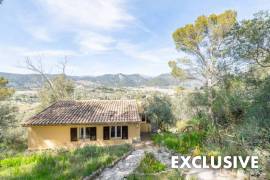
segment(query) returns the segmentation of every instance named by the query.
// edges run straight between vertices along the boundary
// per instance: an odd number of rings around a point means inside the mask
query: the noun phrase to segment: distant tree
[[[12,95],[14,94],[14,89],[10,88],[7,87],[8,81],[9,80],[4,79],[6,78],[0,77],[0,101],[2,101],[6,99]]]
[[[255,14],[253,19],[248,20],[244,20],[236,25],[228,35],[229,55],[235,58],[235,60],[244,60],[249,63],[255,63],[262,67],[270,67],[270,16],[268,11],[264,12],[262,11],[256,14]]]
[[[145,107],[145,113],[149,120],[153,123],[157,125],[159,129],[163,130],[167,130],[169,125],[171,125],[174,121],[174,116],[172,110],[172,105],[169,98],[165,96],[159,96],[155,95],[149,98],[148,97],[146,104],[144,105]]]
[[[39,92],[39,96],[41,103],[41,107],[44,108],[57,101],[62,100],[71,99],[74,93],[74,89],[75,89],[73,81],[67,78],[66,74],[65,76],[65,71],[67,62],[66,58],[64,62],[60,63],[60,67],[61,73],[57,75],[55,75],[52,79],[47,73],[46,74],[40,59],[38,66],[34,64],[33,63],[28,57],[26,60],[26,68],[36,73],[40,74],[44,82],[42,87]]]
[[[16,108],[9,105],[5,100],[6,100],[11,96],[13,95],[15,91],[12,89],[7,87],[8,82],[9,81],[2,77],[0,77],[0,139],[2,139],[3,133],[7,128],[8,127],[12,126],[15,119],[15,116]]]
[[[223,45],[226,34],[232,29],[236,22],[236,12],[230,10],[218,15],[214,14],[207,16],[202,16],[198,17],[194,24],[188,24],[178,29],[173,33],[173,37],[177,50],[186,55],[187,56],[176,61],[170,61],[169,65],[172,70],[172,75],[179,78],[183,79],[191,77],[203,81],[205,86],[206,93],[208,96],[207,105],[208,103],[208,111],[209,117],[212,121],[214,125],[215,121],[212,110],[213,102],[213,96],[212,87],[216,85],[220,80],[225,72],[232,66],[232,62],[228,58],[224,58],[224,49]]]
[[[74,83],[70,80],[63,74],[60,74],[53,78],[52,78],[51,82],[53,86],[53,90],[50,86],[48,82],[45,82],[42,88],[39,92],[39,97],[41,101],[41,105],[43,108],[55,102],[60,100],[64,100],[71,99],[73,95],[74,91]]]

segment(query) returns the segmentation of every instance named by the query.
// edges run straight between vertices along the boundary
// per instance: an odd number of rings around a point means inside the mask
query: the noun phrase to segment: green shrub
[[[146,153],[144,157],[141,161],[139,165],[136,169],[134,173],[135,174],[137,173],[142,174],[142,173],[147,175],[148,174],[156,173],[159,172],[164,171],[166,169],[166,165],[165,165],[156,159],[153,153]]]
[[[153,138],[154,143],[165,146],[169,149],[183,154],[187,154],[188,153],[196,147],[199,146],[201,146],[204,138],[204,133],[195,131],[191,132],[186,132],[178,134],[168,133],[162,133],[153,135],[152,140]]]
[[[179,148],[180,142],[178,138],[176,137],[166,137],[168,138],[164,139],[164,144],[170,149],[174,149],[175,150]]]
[[[157,125],[157,129],[158,128],[163,131],[167,131],[169,126],[171,126],[174,122],[175,118],[173,113],[172,110],[172,105],[170,97],[162,95],[163,96],[158,95],[154,95],[147,98],[147,100],[143,103],[144,111],[148,119],[153,123]]]

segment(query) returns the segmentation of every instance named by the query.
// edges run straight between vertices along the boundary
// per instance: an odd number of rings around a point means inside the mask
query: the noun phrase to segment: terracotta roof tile
[[[83,124],[100,123],[123,122],[139,122],[141,121],[138,110],[136,100],[90,100],[88,101],[61,101],[57,102],[36,115],[32,117],[22,124],[25,126],[46,125],[73,124]]]

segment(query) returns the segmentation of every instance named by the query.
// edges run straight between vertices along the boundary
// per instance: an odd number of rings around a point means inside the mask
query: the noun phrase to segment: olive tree
[[[169,97],[165,96],[155,95],[150,97],[149,97],[144,105],[145,109],[145,114],[147,117],[151,122],[151,123],[156,124],[159,129],[162,130],[168,130],[168,127],[173,124],[174,120],[174,116],[172,110],[172,105],[170,100]]]

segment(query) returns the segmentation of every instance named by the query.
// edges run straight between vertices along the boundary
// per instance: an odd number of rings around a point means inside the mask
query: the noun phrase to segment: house
[[[131,143],[140,140],[140,133],[149,131],[149,128],[146,122],[141,120],[138,110],[137,104],[135,100],[90,100],[88,101],[60,101],[55,103],[36,115],[27,120],[23,125],[28,128],[28,148],[31,149],[66,148],[83,146],[87,144],[98,145],[112,145],[126,143]]]

